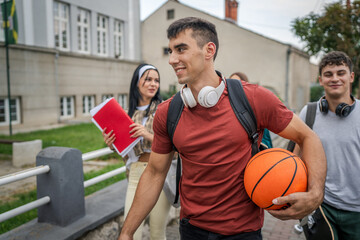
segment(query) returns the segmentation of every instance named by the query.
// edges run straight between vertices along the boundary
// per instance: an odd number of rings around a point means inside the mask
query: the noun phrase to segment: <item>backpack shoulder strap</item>
[[[170,102],[167,117],[167,130],[172,144],[175,151],[178,151],[173,143],[173,138],[175,130],[182,113],[184,106],[184,104],[181,98],[180,93],[181,92],[177,92],[176,94]],[[179,185],[181,174],[181,163],[180,154],[178,154],[176,172],[176,188],[175,193],[174,204],[177,204],[179,199]]]
[[[317,105],[317,102],[311,102],[307,104],[307,109],[306,113],[305,122],[312,130],[314,122],[315,121]],[[293,151],[295,147],[296,143],[292,141],[289,141],[287,148],[289,151],[293,152]]]
[[[181,92],[177,92],[176,94],[170,102],[167,117],[167,128],[168,134],[170,138],[175,150],[176,150],[176,148],[173,143],[173,138],[175,130],[182,113],[184,106],[184,104],[181,98],[180,93]]]
[[[307,104],[307,110],[305,122],[312,130],[314,122],[315,121],[317,105],[317,102],[311,102]]]
[[[251,142],[252,146],[252,156],[259,152],[258,143],[259,135],[257,129],[257,123],[255,115],[249,103],[242,86],[241,81],[232,79],[226,79],[229,96],[230,103],[233,109],[236,116],[246,131]]]

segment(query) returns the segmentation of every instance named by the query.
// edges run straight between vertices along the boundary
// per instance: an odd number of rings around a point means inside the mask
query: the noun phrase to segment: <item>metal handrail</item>
[[[39,199],[11,210],[4,213],[0,214],[0,222],[2,222],[7,220],[11,218],[26,212],[44,205],[50,202],[50,198],[49,196],[45,196],[45,197]]]
[[[107,148],[104,148],[96,150],[86,153],[82,154],[82,160],[85,161],[98,157],[99,157],[113,153],[113,152],[109,147],[105,147]]]
[[[35,167],[14,173],[13,173],[0,177],[0,186],[13,182],[17,181],[30,177],[38,175],[49,172],[50,171],[50,167],[47,165],[43,165]]]
[[[50,169],[49,165],[42,165],[36,167],[10,174],[0,177],[0,186],[27,178],[45,173],[49,173]],[[11,218],[26,212],[44,205],[51,201],[49,196],[47,196],[31,202],[16,208],[0,214],[0,222],[6,221]],[[88,187],[122,173],[126,172],[126,168],[124,165],[123,167],[116,169],[93,178],[86,181],[84,181],[84,188]],[[85,161],[98,157],[102,156],[107,155],[113,152],[109,147],[97,150],[82,154],[82,160]]]
[[[124,166],[119,168],[103,174],[88,180],[84,182],[84,188],[88,187],[105,180],[110,178],[114,176],[125,172],[126,170],[126,166]]]
[[[45,173],[49,172],[51,168],[47,165],[42,165],[36,167],[17,172],[13,173],[3,176],[0,177],[0,186],[7,184],[27,178]],[[85,161],[98,157],[99,157],[113,153],[114,152],[107,147],[105,148],[99,149],[97,150],[82,154],[82,160]]]

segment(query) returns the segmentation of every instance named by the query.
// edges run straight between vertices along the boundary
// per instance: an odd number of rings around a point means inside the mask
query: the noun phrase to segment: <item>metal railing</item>
[[[86,153],[82,154],[82,160],[85,161],[99,157],[107,155],[113,153],[113,151],[109,149],[111,148],[105,147],[107,148],[104,148],[96,150]]]
[[[17,181],[34,176],[49,172],[50,171],[50,167],[47,165],[43,166],[43,165],[40,166],[28,169],[14,173],[10,174],[0,177],[0,186],[11,183]]]
[[[34,209],[44,205],[50,202],[50,198],[51,197],[47,196],[31,202],[27,204],[23,205],[19,207],[3,213],[1,214],[0,215],[0,222],[6,221],[7,220],[13,217],[17,216],[26,212]]]
[[[123,167],[116,169],[98,176],[88,180],[84,182],[84,188],[91,186],[100,182],[108,179],[114,176],[125,172],[126,171],[126,167],[124,165]]]
[[[24,179],[42,174],[47,173],[52,169],[47,165],[42,165],[32,168],[28,169],[18,172],[10,174],[0,177],[0,186]],[[18,215],[22,214],[26,212],[44,205],[48,204],[51,200],[49,196],[45,196],[37,200],[0,214],[0,223]],[[114,176],[125,172],[127,167],[123,166],[123,167],[116,169],[93,178],[86,181],[84,181],[84,188],[91,186],[100,182],[108,179]],[[82,160],[85,161],[113,153],[114,152],[107,147],[102,149],[97,150],[82,154]]]

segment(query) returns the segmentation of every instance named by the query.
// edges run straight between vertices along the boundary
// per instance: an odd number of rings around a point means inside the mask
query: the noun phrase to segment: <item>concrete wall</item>
[[[119,94],[128,93],[132,74],[139,63],[136,62],[90,56],[84,56],[79,54],[59,52],[54,50],[34,47],[30,47],[15,45],[10,47],[10,71],[11,93],[11,97],[20,97],[21,113],[21,124],[13,124],[14,131],[59,123],[60,109],[60,96],[75,96],[75,117],[71,120],[90,120],[90,116],[82,114],[82,95],[96,95],[96,100],[95,105],[100,104],[102,94],[112,94],[117,98]],[[0,97],[7,97],[7,85],[5,55],[4,47],[0,45]],[[0,126],[0,131],[7,133],[8,125]]]
[[[184,5],[175,1],[168,1],[146,19],[142,23],[142,35],[143,57],[145,61],[153,64],[159,68],[161,76],[161,86],[162,90],[167,90],[170,83],[177,85],[177,78],[172,69],[168,63],[168,55],[163,55],[163,48],[168,47],[168,40],[166,34],[166,30],[171,23],[177,19],[185,17],[194,16],[206,19],[215,24],[218,32],[220,46],[217,58],[215,61],[215,68],[220,71],[227,77],[232,73],[238,71],[242,71],[248,75],[250,82],[257,83],[268,88],[274,92],[283,100],[289,102],[289,108],[299,111],[309,98],[309,93],[308,89],[311,78],[311,69],[308,55],[292,47],[287,70],[287,53],[289,45],[273,40],[238,26],[232,23]],[[175,18],[167,21],[167,10],[175,9]],[[305,88],[298,93],[297,87]],[[288,85],[285,84],[288,78]],[[301,97],[301,99],[293,100]]]

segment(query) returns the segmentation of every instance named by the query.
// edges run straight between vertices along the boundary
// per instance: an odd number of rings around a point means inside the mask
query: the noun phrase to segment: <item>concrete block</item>
[[[84,190],[84,181],[82,159],[82,155],[80,151],[72,148],[58,147],[48,147],[41,151],[37,156],[36,165],[49,165],[50,169],[50,172],[46,174],[37,175],[37,197],[39,199],[45,196],[49,196],[51,200],[50,203],[38,208],[38,221],[49,223],[61,226],[66,226],[77,220],[85,215]]]
[[[42,149],[42,140],[32,140],[34,141],[16,142],[12,143],[13,148],[12,163],[14,167],[23,167],[24,165],[35,164],[36,160],[36,156]]]

